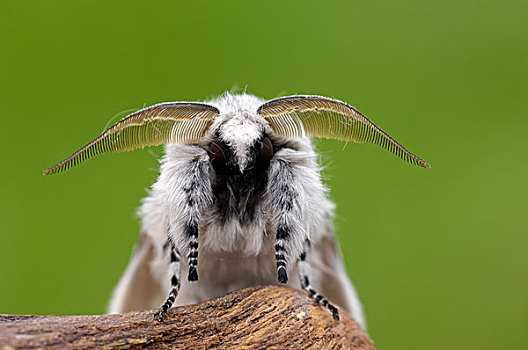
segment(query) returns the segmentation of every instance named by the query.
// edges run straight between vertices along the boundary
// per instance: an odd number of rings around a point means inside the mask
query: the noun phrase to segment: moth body
[[[291,96],[266,102],[249,94],[233,95],[227,94],[206,104],[182,102],[165,103],[146,108],[128,116],[71,156],[45,172],[51,174],[64,170],[97,153],[122,151],[158,144],[166,144],[159,175],[139,211],[142,222],[140,237],[130,261],[113,295],[109,308],[112,313],[156,308],[160,305],[159,319],[171,306],[190,304],[211,299],[241,288],[269,284],[284,284],[294,288],[306,290],[318,303],[330,310],[335,319],[339,319],[338,307],[347,312],[365,328],[363,310],[346,272],[335,238],[332,223],[334,205],[327,197],[327,189],[322,182],[317,156],[309,136],[375,143],[390,150],[409,162],[425,167],[429,165],[405,149],[360,113],[342,102],[317,96]]]

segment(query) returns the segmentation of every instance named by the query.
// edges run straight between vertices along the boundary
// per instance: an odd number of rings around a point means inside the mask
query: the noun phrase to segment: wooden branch
[[[285,287],[269,286],[244,289],[201,304],[178,307],[170,310],[164,321],[160,323],[154,317],[155,311],[135,312],[113,315],[79,316],[32,316],[0,315],[0,350],[25,349],[90,349],[94,348],[115,349],[141,348],[156,349],[355,349],[374,349],[373,343],[355,321],[341,312],[341,321],[334,321],[329,311],[315,304],[305,293]]]

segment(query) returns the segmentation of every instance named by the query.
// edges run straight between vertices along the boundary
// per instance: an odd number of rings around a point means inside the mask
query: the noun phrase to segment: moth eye
[[[261,168],[267,168],[271,159],[273,156],[273,146],[269,138],[268,137],[264,137],[261,143],[261,146],[258,159],[258,163]]]
[[[208,152],[209,156],[212,161],[214,167],[225,167],[226,163],[226,156],[225,151],[221,143],[216,141],[213,141],[210,146]]]

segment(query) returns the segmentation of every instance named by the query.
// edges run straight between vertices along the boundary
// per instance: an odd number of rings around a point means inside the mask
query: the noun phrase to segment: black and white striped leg
[[[198,263],[198,241],[199,229],[201,218],[201,211],[212,203],[212,190],[209,178],[209,156],[205,154],[189,163],[188,173],[185,176],[185,184],[182,189],[187,200],[183,203],[183,210],[187,219],[183,226],[185,239],[187,240],[187,252],[188,274],[188,281],[198,281],[198,275],[197,269]]]
[[[189,240],[188,268],[188,281],[197,281],[198,279],[197,267],[198,263],[198,225],[191,222],[186,228],[186,233]]]
[[[156,315],[159,321],[163,321],[164,316],[174,303],[179,291],[180,287],[180,283],[179,279],[180,275],[180,257],[177,251],[171,244],[169,249],[169,247],[166,248],[170,251],[170,270],[172,274],[171,277],[171,290],[169,296]]]
[[[284,284],[287,283],[288,279],[286,267],[286,257],[285,259],[286,253],[285,245],[286,239],[290,236],[286,225],[279,223],[277,230],[275,250],[275,254],[277,270],[278,278],[279,282]]]
[[[300,193],[303,187],[300,178],[296,175],[298,171],[295,168],[295,166],[283,160],[273,160],[270,164],[269,176],[267,192],[275,213],[277,222],[275,248],[275,252],[278,282],[283,283],[288,283],[288,265],[292,260],[297,258],[298,251],[294,252],[295,247],[290,243],[306,239],[306,233],[303,227],[303,214],[302,210],[303,206],[299,201]]]
[[[324,297],[314,290],[310,284],[309,279],[306,272],[306,266],[307,262],[305,261],[306,257],[306,252],[303,252],[300,257],[299,264],[299,271],[301,280],[301,284],[304,290],[306,290],[312,298],[314,298],[317,303],[322,305],[327,308],[331,312],[334,319],[339,321],[339,312],[337,308],[333,305]]]

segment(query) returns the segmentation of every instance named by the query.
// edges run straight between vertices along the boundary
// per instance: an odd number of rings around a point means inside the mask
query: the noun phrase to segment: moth
[[[347,275],[334,234],[332,220],[335,205],[328,199],[328,191],[321,179],[321,170],[311,137],[377,144],[410,163],[427,168],[431,166],[407,150],[358,111],[344,102],[320,96],[295,95],[265,101],[249,94],[225,94],[207,103],[181,102],[160,103],[128,115],[69,157],[45,171],[46,175],[59,173],[96,154],[129,151],[149,146],[165,145],[165,154],[161,161],[159,176],[139,209],[142,225],[140,236],[134,252],[110,302],[109,312],[116,313],[161,307],[156,315],[160,320],[173,305],[191,304],[221,296],[233,290],[257,285],[284,284],[297,289],[303,289],[338,320],[338,307],[347,312],[364,327],[365,321],[361,304]]]

